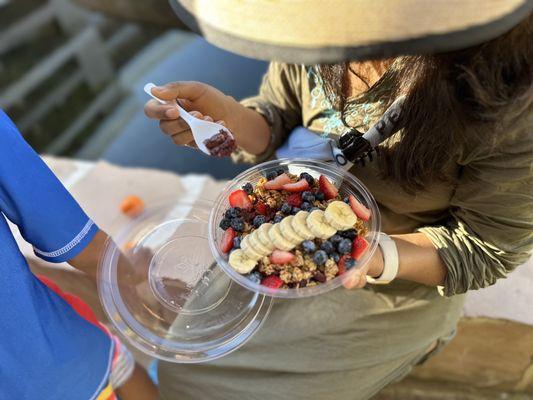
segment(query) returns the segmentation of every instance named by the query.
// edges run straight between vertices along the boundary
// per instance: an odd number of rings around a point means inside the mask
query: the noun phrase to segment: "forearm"
[[[94,237],[90,244],[80,253],[75,257],[68,261],[70,265],[92,277],[96,280],[98,262],[104,248],[105,243],[108,237],[106,233],[100,230]]]
[[[232,111],[229,114],[228,121],[226,121],[228,127],[234,135],[238,145],[247,152],[254,155],[258,155],[264,152],[267,148],[270,142],[271,137],[270,132],[270,128],[264,118],[257,112],[235,101],[231,106]]]

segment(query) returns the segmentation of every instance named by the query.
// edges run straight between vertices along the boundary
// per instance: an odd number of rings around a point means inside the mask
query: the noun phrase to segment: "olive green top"
[[[442,344],[448,340],[460,317],[466,291],[488,286],[526,260],[533,245],[533,137],[525,131],[533,125],[530,120],[518,121],[495,151],[479,145],[450,161],[450,172],[457,177],[456,184],[435,184],[415,195],[406,194],[397,184],[380,179],[377,161],[354,167],[351,172],[364,183],[377,200],[382,216],[382,231],[389,233],[409,233],[419,230],[428,235],[439,251],[448,269],[443,297],[437,289],[401,280],[382,286],[370,286],[357,290],[337,289],[320,296],[295,300],[276,300],[269,316],[262,327],[242,348],[216,361],[197,365],[159,364],[160,395],[164,399],[284,399],[351,400],[368,399],[389,383],[406,375],[423,357],[431,343],[438,339]],[[320,79],[313,68],[272,63],[265,77],[258,96],[243,102],[263,114],[271,126],[272,140],[268,150],[258,158],[242,152],[238,157],[254,163],[269,158],[294,127],[301,125],[321,134],[336,138],[347,129],[324,95]],[[375,104],[363,104],[352,109],[347,122],[364,131],[381,116]],[[383,145],[399,140],[400,132]]]

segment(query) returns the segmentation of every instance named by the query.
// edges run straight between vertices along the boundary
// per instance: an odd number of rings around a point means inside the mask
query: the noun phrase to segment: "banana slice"
[[[349,229],[353,227],[357,220],[356,216],[349,205],[342,201],[332,201],[327,207],[325,211],[325,218],[328,223],[334,228],[340,231]]]
[[[292,250],[296,245],[296,244],[287,240],[282,234],[280,228],[280,224],[276,223],[271,228],[268,233],[270,239],[277,249],[287,251]]]
[[[268,234],[270,229],[272,228],[273,224],[269,223],[264,223],[255,231],[260,242],[271,251],[275,250],[275,246],[270,239]]]
[[[256,265],[256,261],[253,260],[247,257],[242,249],[238,249],[231,252],[229,258],[229,265],[239,273],[242,274],[246,274],[252,271]]]
[[[252,245],[250,242],[250,235],[246,235],[242,240],[240,246],[246,256],[251,259],[255,261],[257,261],[264,256],[256,250]]]
[[[293,243],[297,245],[302,242],[304,238],[297,234],[297,232],[293,229],[292,224],[293,218],[295,217],[291,215],[286,217],[279,223],[281,232],[284,238]]]
[[[306,220],[309,230],[313,233],[315,237],[323,239],[327,239],[335,234],[337,230],[327,223],[324,215],[324,211],[320,210],[313,210],[308,216]]]
[[[304,240],[310,240],[315,238],[314,234],[310,230],[307,225],[306,220],[310,212],[304,211],[299,211],[294,217],[291,222],[292,226],[294,230],[299,236],[304,238]]]
[[[269,255],[272,251],[261,243],[258,237],[257,230],[246,236],[249,238],[247,242],[247,244],[253,248],[257,253],[261,254],[261,256],[265,256]]]

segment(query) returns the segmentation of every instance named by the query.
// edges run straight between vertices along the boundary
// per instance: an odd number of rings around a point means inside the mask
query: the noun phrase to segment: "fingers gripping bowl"
[[[270,161],[248,169],[229,182],[220,194],[210,215],[209,226],[209,245],[220,267],[236,282],[250,290],[275,297],[296,298],[317,295],[339,287],[349,275],[366,264],[375,252],[380,228],[380,215],[376,202],[362,183],[349,173],[331,164],[310,160],[291,159]]]

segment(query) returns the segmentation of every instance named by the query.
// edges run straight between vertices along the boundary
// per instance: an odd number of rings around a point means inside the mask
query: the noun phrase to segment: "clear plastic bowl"
[[[341,197],[353,195],[364,205],[371,210],[371,218],[366,224],[369,232],[365,238],[369,242],[369,247],[358,263],[357,268],[364,266],[370,259],[376,250],[378,243],[378,237],[381,225],[379,209],[373,197],[361,182],[350,173],[332,164],[308,159],[281,159],[263,163],[246,170],[228,183],[217,198],[209,219],[209,244],[215,258],[222,269],[237,283],[252,291],[279,298],[299,298],[323,294],[342,285],[343,280],[350,276],[356,269],[351,269],[344,274],[319,285],[301,288],[279,289],[272,289],[255,282],[235,271],[228,263],[228,256],[220,251],[219,247],[224,231],[218,226],[225,211],[230,207],[228,199],[231,192],[240,188],[246,183],[250,182],[255,186],[256,182],[270,171],[274,171],[281,167],[288,168],[288,172],[298,175],[303,172],[307,172],[317,179],[320,175],[326,176],[339,190]]]

